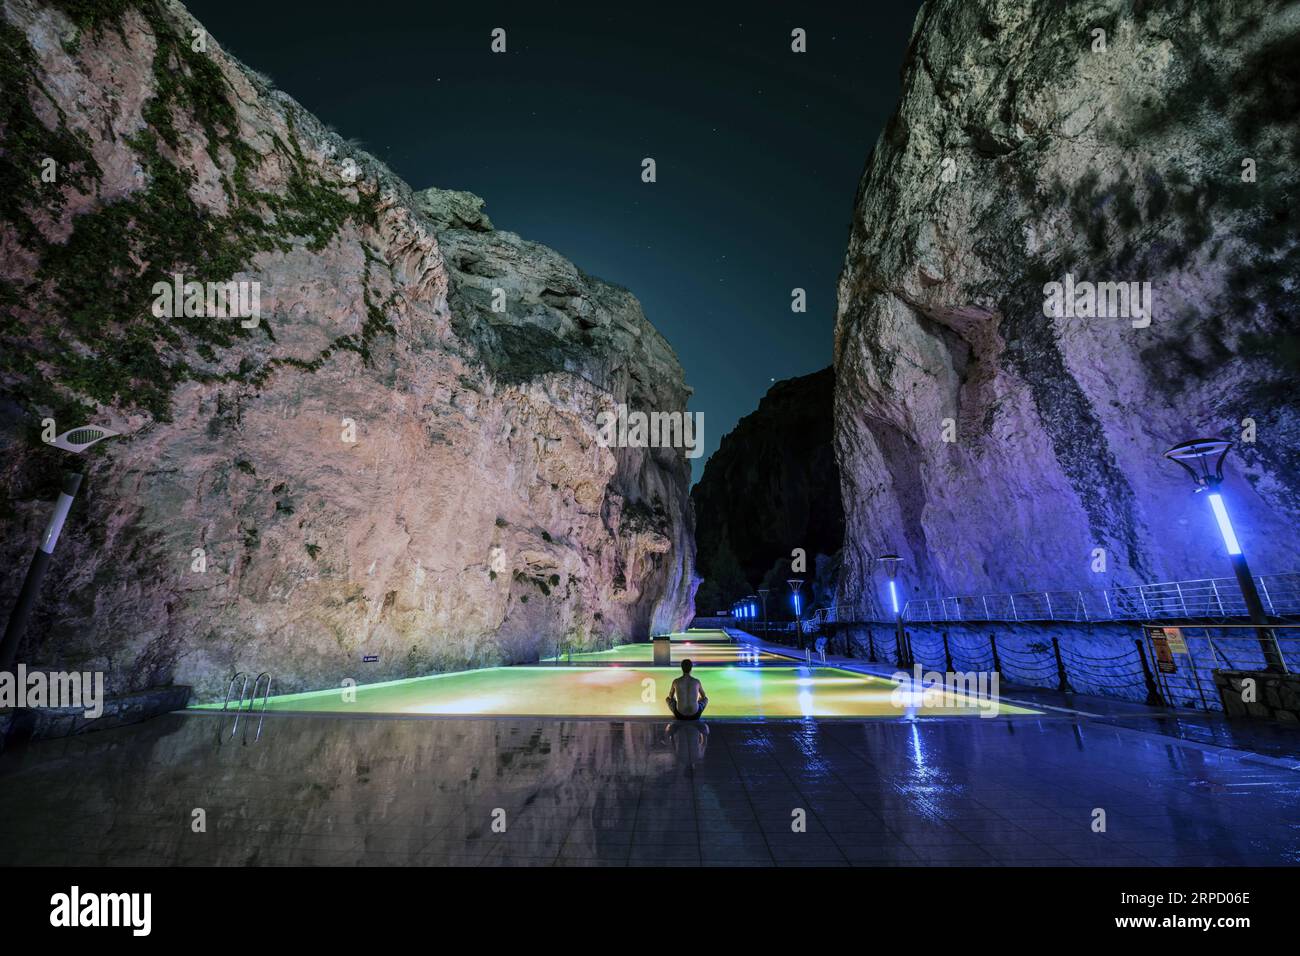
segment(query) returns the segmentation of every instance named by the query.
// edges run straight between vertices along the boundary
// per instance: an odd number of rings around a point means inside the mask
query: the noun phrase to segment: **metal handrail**
[[[1249,616],[1243,599],[1238,596],[1234,578],[1212,578],[1097,589],[1052,590],[940,597],[908,600],[903,611],[904,620],[925,622],[986,620],[1033,621],[1090,621],[1143,620],[1164,618],[1207,619]],[[1300,614],[1300,571],[1256,577],[1267,615],[1275,617]]]
[[[221,713],[225,713],[226,705],[230,703],[230,692],[235,688],[235,683],[240,678],[244,679],[243,687],[239,687],[239,700],[243,700],[243,688],[248,686],[248,675],[241,671],[236,671],[230,677],[230,683],[226,685],[226,697],[224,701],[221,701]]]
[[[242,677],[241,691],[235,714],[235,719],[232,725],[230,737],[233,738],[239,724],[239,714],[247,688],[248,674],[236,671],[232,676],[228,684],[223,701],[221,713],[226,713],[235,682]],[[222,736],[219,728],[218,733],[218,740]]]
[[[255,706],[259,687],[265,677],[266,683],[254,742],[260,740],[265,714],[271,694],[273,679],[269,672],[262,672],[257,675],[252,686],[252,693],[248,694],[248,674],[244,672],[235,672],[228,683],[221,710],[223,714],[227,712],[235,682],[241,679],[240,692],[235,711],[229,739],[233,739],[237,732],[241,716],[245,712],[244,703],[246,698],[248,702],[247,712],[251,715]]]
[[[257,689],[263,677],[266,677],[266,686],[263,696],[262,708],[259,713],[259,720],[255,737],[255,742],[260,740],[266,709],[268,705],[273,680],[269,672],[262,672],[255,679],[252,693],[249,699],[249,712],[251,713],[257,697]]]

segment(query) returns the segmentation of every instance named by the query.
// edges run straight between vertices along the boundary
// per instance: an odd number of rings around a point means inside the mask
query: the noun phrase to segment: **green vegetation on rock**
[[[77,48],[97,41],[111,28],[123,35],[122,18],[133,9],[147,21],[157,41],[153,64],[154,93],[141,110],[147,127],[126,141],[143,168],[143,188],[75,217],[67,242],[49,241],[36,223],[60,221],[69,192],[97,193],[102,175],[83,139],[69,130],[60,111],[57,129],[46,128],[31,107],[33,97],[48,96],[38,80],[36,56],[20,30],[0,20],[0,115],[6,148],[0,156],[0,201],[5,222],[40,259],[35,274],[24,288],[6,284],[0,291],[0,369],[31,410],[69,419],[89,416],[88,402],[144,411],[166,421],[173,389],[184,380],[235,380],[257,385],[282,364],[312,372],[336,350],[353,350],[369,362],[372,340],[393,330],[383,310],[391,303],[375,301],[368,283],[377,256],[366,247],[366,321],[359,335],[339,337],[314,360],[273,359],[258,368],[246,356],[235,371],[221,371],[222,352],[252,336],[275,336],[266,316],[252,331],[235,321],[202,317],[155,317],[151,310],[153,285],[181,272],[187,281],[223,282],[248,269],[256,253],[288,250],[300,244],[319,252],[350,222],[369,228],[377,223],[376,193],[359,189],[354,201],[342,183],[329,183],[304,155],[289,113],[287,141],[273,135],[273,154],[288,174],[282,191],[255,190],[249,175],[263,161],[243,137],[227,78],[211,55],[196,51],[158,0],[82,3],[57,3],[79,29]],[[202,132],[206,151],[221,175],[229,211],[222,215],[193,201],[194,172],[179,163],[185,151],[179,119],[187,116]],[[41,163],[47,156],[57,163],[58,183],[41,182]]]

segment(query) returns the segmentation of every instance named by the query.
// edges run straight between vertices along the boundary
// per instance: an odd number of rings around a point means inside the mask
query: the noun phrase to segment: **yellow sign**
[[[1173,656],[1177,647],[1177,653],[1186,654],[1186,645],[1180,630],[1176,628],[1148,627],[1148,633],[1157,667],[1163,673],[1177,673],[1177,665]]]

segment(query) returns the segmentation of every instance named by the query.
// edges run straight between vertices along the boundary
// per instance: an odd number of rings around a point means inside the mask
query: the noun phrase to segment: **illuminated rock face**
[[[866,164],[840,288],[836,338],[836,444],[846,510],[845,593],[883,592],[883,575],[871,579],[870,556],[900,552],[905,593],[972,593],[1038,587],[1088,587],[1231,574],[1208,504],[1163,452],[1178,441],[1209,434],[1245,440],[1230,454],[1225,494],[1256,573],[1300,568],[1300,432],[1296,277],[1300,272],[1295,214],[1300,152],[1294,113],[1300,90],[1300,9],[1257,2],[1130,6],[939,0],[921,10],[907,56],[901,104]],[[1043,314],[1049,282],[1150,282],[1153,316],[1092,317]]]
[[[418,194],[206,39],[206,53],[189,49],[196,23],[180,8],[143,4],[101,19],[23,0],[3,0],[5,83],[26,83],[28,106],[5,132],[7,149],[24,125],[32,156],[9,153],[6,180],[26,185],[6,202],[0,239],[3,483],[3,608],[10,607],[66,458],[39,443],[40,419],[53,416],[60,430],[90,418],[130,433],[95,450],[21,656],[26,662],[108,668],[110,690],[182,680],[211,697],[233,670],[270,671],[285,690],[535,658],[563,638],[581,645],[675,629],[690,619],[694,582],[689,467],[680,449],[609,449],[597,443],[597,414],[620,403],[648,411],[683,411],[689,393],[675,355],[627,291],[586,275],[549,249],[492,229],[476,196],[432,190]],[[154,315],[153,283],[174,273],[196,281],[258,282],[259,320]],[[57,160],[56,183],[39,182],[41,156]]]

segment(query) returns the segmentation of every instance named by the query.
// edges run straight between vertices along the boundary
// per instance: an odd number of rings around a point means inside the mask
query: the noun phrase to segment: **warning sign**
[[[1153,654],[1158,668],[1161,672],[1169,674],[1177,673],[1177,664],[1173,654],[1187,654],[1187,645],[1180,629],[1174,628],[1150,627],[1147,633],[1153,649]]]

